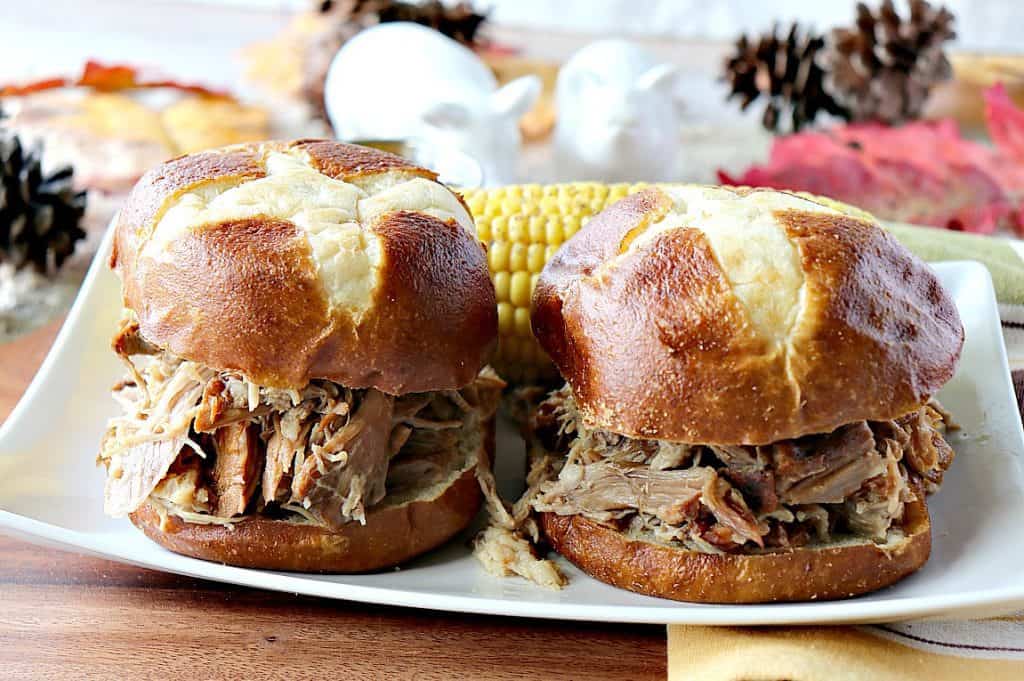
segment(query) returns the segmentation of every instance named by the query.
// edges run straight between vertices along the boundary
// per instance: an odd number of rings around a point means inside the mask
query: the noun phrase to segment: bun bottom
[[[843,599],[856,596],[889,586],[920,568],[928,559],[931,547],[931,527],[926,503],[920,498],[906,505],[901,532],[891,532],[886,544],[853,539],[823,545],[755,554],[707,554],[680,549],[630,536],[580,516],[560,516],[551,512],[540,514],[540,524],[553,548],[586,573],[611,585],[651,596],[690,602],[730,604]]]
[[[189,523],[174,515],[164,516],[149,500],[129,516],[131,520],[147,537],[170,551],[198,559],[242,567],[316,573],[352,573],[376,571],[403,563],[443,544],[469,525],[482,506],[482,495],[475,473],[475,462],[481,457],[489,461],[493,445],[493,421],[487,421],[472,438],[472,451],[467,452],[466,468],[452,473],[455,477],[444,488],[435,487],[425,491],[424,495],[400,504],[388,504],[387,499],[366,511],[366,525],[355,522],[348,523],[338,532],[314,525],[273,519],[254,515],[229,525]]]

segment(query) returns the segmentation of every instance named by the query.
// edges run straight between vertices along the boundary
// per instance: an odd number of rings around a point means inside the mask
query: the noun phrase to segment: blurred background
[[[86,56],[109,59],[137,59],[143,51],[154,61],[180,67],[182,76],[228,78],[233,74],[223,57],[254,40],[272,37],[279,29],[283,18],[308,9],[313,3],[306,0],[42,0],[33,2],[2,0],[3,21],[0,27],[0,72],[4,78],[62,65],[70,67]],[[768,30],[773,23],[797,19],[822,30],[849,20],[854,3],[843,0],[777,0],[769,3],[756,0],[644,0],[473,0],[472,7],[485,13],[497,29],[560,34],[623,35],[654,40],[686,39],[729,42],[740,32]],[[1014,0],[949,0],[943,4],[957,16],[956,50],[1024,52],[1024,8]],[[539,56],[560,57],[562,45],[539,39],[530,49]],[[221,59],[208,61],[215,54]]]
[[[7,198],[0,205],[0,340],[14,336],[67,307],[111,217],[131,186],[150,167],[183,153],[257,139],[327,136],[353,141],[377,140],[440,171],[443,178],[464,188],[580,181],[622,183],[616,196],[638,181],[689,181],[772,186],[833,196],[888,220],[1012,238],[1024,231],[1024,4],[1011,0],[867,0],[775,0],[560,0],[444,0],[0,0],[0,187]],[[574,230],[597,204],[571,203],[550,186],[529,192],[555,192],[572,209]]]

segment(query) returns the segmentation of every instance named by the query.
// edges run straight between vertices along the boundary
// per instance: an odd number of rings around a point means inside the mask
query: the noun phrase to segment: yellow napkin
[[[668,678],[672,681],[886,681],[964,681],[975,679],[986,681],[1024,681],[1024,611],[1007,617],[978,621],[954,622],[923,622],[857,627],[706,627],[668,626]]]

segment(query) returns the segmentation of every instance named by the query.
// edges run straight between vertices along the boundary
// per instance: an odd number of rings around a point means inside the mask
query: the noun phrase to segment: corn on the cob
[[[478,237],[488,248],[488,259],[498,301],[499,345],[494,364],[499,373],[514,385],[543,383],[558,377],[553,365],[536,343],[530,328],[530,301],[540,272],[559,246],[577,232],[589,218],[617,200],[646,186],[642,184],[609,184],[582,182],[550,185],[516,185],[490,189],[467,190],[462,194],[475,220]]]
[[[541,384],[557,379],[557,371],[535,341],[530,328],[530,302],[540,272],[559,246],[573,235],[594,215],[618,200],[647,186],[643,184],[606,184],[591,182],[547,185],[517,185],[488,189],[467,190],[462,194],[475,220],[478,237],[487,245],[490,269],[498,300],[499,345],[493,366],[513,385]],[[833,200],[799,192],[799,194],[859,217],[873,218],[867,212]]]

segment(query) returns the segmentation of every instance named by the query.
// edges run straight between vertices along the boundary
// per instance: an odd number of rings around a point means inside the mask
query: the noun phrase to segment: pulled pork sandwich
[[[127,516],[152,539],[176,553],[243,566],[304,571],[343,572],[372,570],[401,563],[446,541],[468,524],[483,503],[477,476],[492,484],[489,468],[494,413],[502,383],[485,365],[497,335],[496,303],[484,253],[464,204],[431,173],[391,154],[330,141],[305,140],[229,147],[174,159],[143,176],[117,219],[111,265],[121,277],[126,317],[112,344],[128,372],[113,391],[123,410],[110,423],[98,458],[107,468],[105,508],[110,515]]]
[[[932,272],[877,224],[809,199],[778,191],[689,186],[646,189],[610,207],[569,240],[543,271],[533,297],[532,329],[568,383],[541,403],[530,419],[531,485],[524,502],[550,546],[586,572],[613,585],[651,595],[687,601],[737,603],[843,598],[888,586],[924,565],[930,552],[930,523],[925,496],[938,488],[954,454],[944,437],[951,418],[932,397],[953,375],[965,336],[957,311]]]

